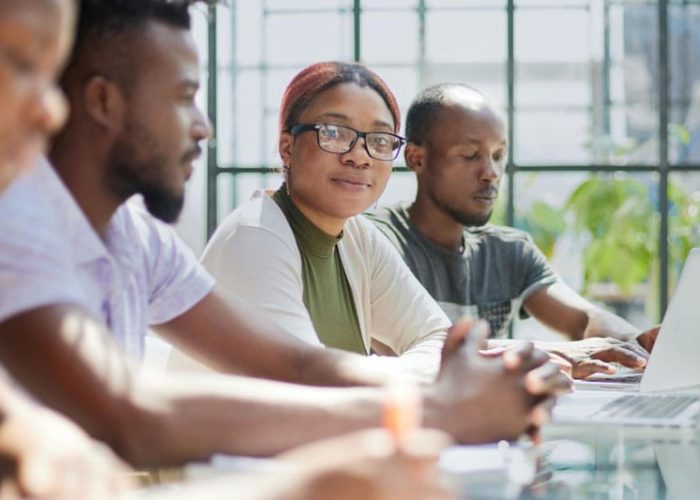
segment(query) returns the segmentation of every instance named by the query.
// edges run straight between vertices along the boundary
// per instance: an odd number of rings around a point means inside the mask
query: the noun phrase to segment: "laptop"
[[[662,323],[656,342],[638,386],[638,392],[581,390],[560,398],[553,411],[552,423],[598,423],[669,427],[696,427],[700,413],[700,302],[700,248],[692,249],[683,268],[677,287]]]

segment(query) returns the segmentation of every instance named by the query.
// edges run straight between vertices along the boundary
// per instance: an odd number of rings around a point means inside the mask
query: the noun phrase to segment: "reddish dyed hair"
[[[392,114],[394,122],[394,130],[397,134],[400,129],[400,110],[394,95],[385,82],[375,73],[363,65],[355,63],[333,62],[320,62],[307,67],[298,73],[287,86],[283,95],[279,118],[280,131],[288,131],[298,123],[299,116],[318,94],[336,85],[347,83],[354,83],[361,87],[368,87],[376,91],[384,101]]]

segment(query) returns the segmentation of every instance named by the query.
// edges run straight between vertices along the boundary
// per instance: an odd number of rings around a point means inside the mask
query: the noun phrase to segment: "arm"
[[[565,284],[558,282],[542,288],[534,293],[524,301],[524,306],[529,314],[550,328],[567,335],[573,340],[592,337],[611,337],[623,340],[631,340],[640,334],[639,330],[623,319],[590,303]]]
[[[637,329],[624,320],[588,302],[563,283],[554,283],[534,292],[524,303],[528,313],[552,329],[568,334],[572,339],[582,339],[568,342],[535,342],[537,347],[561,357],[572,364],[572,377],[577,378],[584,378],[596,372],[613,373],[617,370],[611,363],[615,362],[631,368],[644,368],[649,354],[638,341],[624,342],[613,337],[635,337]],[[488,346],[508,345],[509,341],[490,341]]]
[[[354,222],[363,222],[365,232],[365,250],[355,258],[362,259],[369,268],[370,282],[364,286],[369,288],[370,300],[369,307],[371,315],[371,339],[378,341],[400,355],[400,359],[406,370],[421,375],[424,379],[433,380],[438,371],[442,347],[450,321],[441,309],[419,282],[387,239],[369,222],[362,218]]]
[[[236,373],[282,381],[316,385],[338,386],[359,385],[378,385],[386,381],[392,371],[373,359],[347,352],[311,345],[289,334],[266,319],[265,314],[249,304],[244,303],[216,289],[184,314],[169,322],[154,328],[162,336],[208,365],[223,372]]]
[[[65,413],[94,436],[106,442],[133,464],[144,466],[179,464],[187,461],[210,458],[215,452],[266,456],[306,442],[362,428],[379,426],[384,393],[374,388],[319,388],[221,375],[161,377],[143,372],[137,377],[128,363],[114,347],[106,331],[86,313],[74,306],[63,305],[42,308],[19,315],[0,324],[0,358],[16,378],[45,403]],[[551,395],[568,386],[542,359],[526,358],[517,368],[507,368],[500,359],[475,358],[476,348],[470,342],[464,354],[454,347],[444,358],[442,373],[437,385],[424,388],[427,425],[450,432],[458,441],[476,442],[516,436],[532,423],[529,412],[539,399],[526,389],[528,379],[540,381],[537,394]]]
[[[323,389],[217,375],[201,376],[160,377],[146,373],[136,378],[136,372],[113,345],[106,331],[88,315],[76,307],[64,305],[42,308],[14,317],[0,325],[0,358],[13,375],[46,404],[66,414],[95,437],[107,443],[130,462],[139,466],[178,464],[191,460],[206,459],[214,453],[231,453],[263,455],[279,452],[307,441],[380,424],[381,392],[369,389]]]
[[[80,498],[115,498],[130,486],[126,469],[106,447],[89,439],[79,428],[58,414],[36,405],[7,383],[0,373],[0,496],[4,497],[2,492],[14,498],[9,490],[18,489],[17,498],[27,495],[33,498],[71,499]]]

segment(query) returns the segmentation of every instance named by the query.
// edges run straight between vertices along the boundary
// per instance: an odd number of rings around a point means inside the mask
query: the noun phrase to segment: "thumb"
[[[479,351],[486,347],[486,339],[489,333],[489,324],[483,320],[478,320],[471,323],[471,327],[464,333],[464,339],[461,348],[468,356],[481,356]]]
[[[21,488],[27,495],[40,497],[42,496],[51,495],[52,491],[57,479],[50,462],[42,457],[34,457],[20,461],[18,465],[18,480]]]
[[[463,343],[469,331],[475,323],[475,319],[466,316],[461,318],[452,326],[447,330],[447,336],[443,345],[443,357],[456,351]]]

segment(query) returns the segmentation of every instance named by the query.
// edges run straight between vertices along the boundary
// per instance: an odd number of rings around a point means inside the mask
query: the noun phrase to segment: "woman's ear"
[[[279,137],[278,148],[280,157],[283,165],[288,167],[290,164],[292,156],[292,149],[294,140],[294,136],[288,132],[281,132]]]

